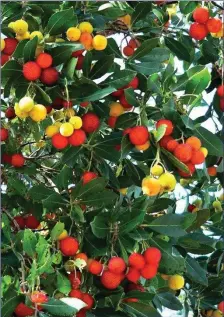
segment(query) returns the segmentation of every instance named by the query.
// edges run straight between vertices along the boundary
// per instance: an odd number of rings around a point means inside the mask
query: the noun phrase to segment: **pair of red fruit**
[[[3,153],[2,158],[2,163],[5,163],[13,166],[17,168],[19,168],[23,167],[25,163],[25,159],[23,155],[19,153],[10,155],[12,154]]]
[[[4,40],[5,44],[5,48],[2,50],[1,55],[1,66],[2,66],[7,62],[11,59],[10,58],[14,52],[18,44],[18,41],[14,38],[5,38]]]
[[[128,57],[133,55],[135,51],[135,49],[136,49],[140,46],[140,42],[139,41],[135,39],[132,39],[128,42],[127,47],[126,45],[123,49],[123,54]]]
[[[37,308],[40,312],[42,309],[41,304],[47,303],[48,302],[48,298],[46,294],[42,291],[35,291],[31,293],[30,298],[30,299],[32,303],[37,305]],[[17,317],[22,317],[33,316],[35,313],[35,309],[29,307],[23,303],[21,302],[22,303],[18,304],[14,311]]]
[[[14,220],[22,231],[24,229],[26,228],[33,229],[37,229],[39,227],[40,223],[37,219],[36,217],[31,214],[25,217],[21,216],[16,216],[13,218]],[[16,228],[16,227],[13,221],[12,226]]]

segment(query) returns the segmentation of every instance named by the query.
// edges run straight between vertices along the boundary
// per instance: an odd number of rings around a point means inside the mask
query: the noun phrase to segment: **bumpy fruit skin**
[[[178,170],[179,175],[185,178],[187,178],[191,177],[194,173],[196,169],[194,165],[195,164],[193,164],[190,162],[184,164],[188,167],[189,171],[189,173],[187,173],[181,170]]]
[[[115,128],[116,122],[118,117],[114,117],[110,116],[108,119],[107,123],[112,129]]]
[[[157,265],[157,267],[160,261],[162,256],[161,252],[158,248],[152,247],[148,248],[147,248],[144,253],[144,257],[146,262],[147,262],[147,264],[153,265]]]
[[[10,56],[2,53],[1,56],[0,62],[1,66],[5,66],[3,65],[8,62],[10,60]]]
[[[109,115],[113,117],[117,117],[123,114],[124,113],[124,109],[120,103],[115,102],[111,104],[110,107],[110,111]]]
[[[144,256],[138,253],[134,253],[130,255],[128,261],[129,266],[130,266],[138,270],[139,270],[143,269],[146,263],[145,260]]]
[[[48,300],[48,298],[46,294],[42,291],[36,291],[32,292],[30,297],[32,302],[38,304],[46,303]]]
[[[88,259],[87,255],[84,253],[79,253],[75,255],[74,259],[76,260],[77,259],[81,259],[85,261],[87,264]]]
[[[70,297],[81,299],[82,299],[83,293],[78,289],[74,290],[76,289],[74,289],[70,291],[69,296]]]
[[[170,289],[174,290],[178,290],[184,287],[185,281],[183,277],[179,275],[174,275],[170,277],[168,281],[168,285]]]
[[[66,238],[60,241],[60,249],[63,254],[63,255],[68,256],[74,256],[78,250],[79,248],[79,244],[77,240],[75,238],[71,237],[66,237]]]
[[[159,126],[164,125],[166,126],[166,130],[164,135],[167,136],[172,134],[173,130],[174,129],[173,124],[170,120],[162,119],[160,120],[156,123],[156,127],[158,130]]]
[[[148,140],[150,136],[150,135],[147,128],[143,126],[135,126],[137,127],[133,127],[130,132],[129,135],[130,142],[135,145],[140,145],[145,144]]]
[[[71,284],[72,289],[78,289],[81,283],[82,276],[80,272],[78,271],[74,272],[74,268],[72,265],[72,271],[69,275],[68,277]]]
[[[164,148],[167,149],[167,145],[170,140],[174,140],[173,139],[169,134],[169,136],[165,136],[159,141],[159,145]]]
[[[67,236],[68,238],[68,234],[67,230],[64,229],[62,232],[57,238],[58,241],[65,239]]]
[[[53,62],[53,59],[51,55],[47,53],[40,53],[36,59],[36,63],[43,69],[47,68],[51,66]]]
[[[114,257],[110,259],[108,263],[108,267],[109,271],[114,273],[117,274],[121,274],[125,271],[126,267],[125,261],[122,258],[118,257]]]
[[[36,217],[32,215],[28,215],[24,220],[25,220],[25,224],[27,228],[32,229],[37,229],[39,227],[40,223],[36,218]]]
[[[80,29],[75,27],[71,27],[67,30],[66,35],[68,39],[68,40],[73,41],[78,41],[80,39],[81,33]]]
[[[224,315],[224,301],[223,301],[218,304],[218,308]]]
[[[163,167],[160,165],[157,164],[155,165],[151,168],[151,174],[154,176],[160,176],[164,171]]]
[[[174,152],[174,154],[178,160],[179,159],[181,162],[185,163],[191,160],[192,156],[193,153],[192,148],[189,144],[179,144],[176,148]]]
[[[15,118],[16,116],[15,111],[13,107],[9,107],[8,109],[7,107],[5,114],[6,118],[11,119]]]
[[[209,10],[205,7],[198,7],[200,8],[196,8],[193,13],[193,18],[195,21],[196,22],[201,23],[199,24],[204,24],[208,21],[209,17]]]
[[[88,270],[91,274],[95,275],[99,275],[102,271],[103,270],[103,266],[100,262],[93,259],[90,259],[88,262]]]
[[[37,122],[43,121],[46,118],[47,114],[46,106],[45,108],[44,106],[40,104],[36,104],[29,113],[30,118],[34,121]]]
[[[19,103],[19,107],[21,111],[28,112],[29,112],[33,109],[34,105],[34,102],[32,98],[28,97],[22,97],[24,98],[20,99]]]
[[[217,168],[214,166],[210,167],[207,168],[208,175],[213,177],[217,175]]]
[[[148,140],[147,142],[141,145],[135,145],[135,148],[140,151],[145,151],[150,147],[150,143]]]
[[[131,39],[128,44],[128,46],[132,47],[134,49],[138,47],[139,46],[139,42],[135,39]]]
[[[90,171],[87,171],[83,173],[82,178],[83,185],[87,184],[88,183],[92,180],[98,177],[99,176],[95,173]]]
[[[93,306],[94,305],[94,301],[93,297],[89,294],[87,293],[83,293],[82,300],[88,305],[84,308],[87,310],[90,310]]]
[[[79,146],[86,142],[86,136],[85,132],[81,129],[78,130],[74,130],[73,134],[68,138],[68,141],[70,145],[75,146]]]
[[[104,271],[100,278],[102,285],[106,288],[111,290],[115,289],[120,285],[121,281],[121,276],[112,272],[108,271]]]
[[[207,21],[206,26],[209,32],[214,33],[218,33],[222,28],[222,21],[219,19],[215,18],[211,18]]]
[[[72,135],[74,130],[73,125],[71,123],[67,122],[66,123],[62,123],[62,125],[60,127],[60,134],[65,137],[68,137]]]
[[[18,20],[14,22],[13,29],[16,34],[22,35],[28,31],[28,26],[27,22],[21,19],[22,20]]]
[[[158,179],[161,186],[163,190],[163,191],[168,192],[174,190],[176,185],[176,180],[173,174],[167,172],[163,174],[158,178],[160,179]]]
[[[201,147],[201,143],[200,139],[194,136],[191,136],[193,137],[189,137],[186,141],[186,144],[188,144],[195,150],[199,150]]]
[[[139,270],[135,269],[137,268],[129,267],[128,272],[126,275],[126,277],[130,282],[137,283],[137,282],[140,278],[140,274]]]
[[[134,48],[133,48],[130,46],[125,46],[123,49],[123,54],[128,57],[133,55],[134,53]]]
[[[37,36],[38,38],[38,43],[40,43],[43,39],[44,38],[42,33],[39,31],[34,31],[30,34],[30,38],[32,41],[33,38]]]
[[[57,149],[61,150],[67,147],[69,142],[68,143],[68,138],[67,138],[63,136],[59,133],[55,134],[52,138],[52,145]]]
[[[45,129],[45,133],[47,137],[51,138],[56,134],[59,132],[59,128],[55,125],[51,125],[49,126]]]
[[[6,141],[8,138],[9,134],[7,129],[3,128],[1,128],[0,133],[0,141]]]
[[[142,188],[143,194],[147,195],[148,196],[155,196],[159,194],[161,190],[161,186],[160,182],[156,179],[151,177],[145,177],[142,181]]]
[[[14,313],[15,313],[17,317],[22,317],[33,316],[35,312],[35,310],[27,306],[23,303],[21,303],[17,305],[14,311]]]
[[[141,276],[146,279],[151,279],[156,276],[158,267],[156,266],[158,265],[153,265],[147,264],[140,272]]]
[[[192,23],[190,27],[189,34],[191,37],[197,40],[202,40],[207,36],[208,32],[208,30],[206,26],[202,24],[200,24],[196,22],[194,23]]]
[[[12,166],[19,168],[24,166],[25,162],[25,159],[22,154],[13,154],[11,160],[11,161]]]
[[[57,70],[55,68],[51,67],[45,69],[43,69],[41,74],[40,79],[42,83],[47,85],[49,86],[53,85],[57,82],[59,78],[59,74]]]
[[[98,51],[104,50],[107,46],[107,38],[104,36],[100,35],[96,35],[93,39],[92,44],[94,49]]]
[[[12,38],[6,38],[4,39],[5,45],[5,46],[3,50],[1,51],[5,54],[8,55],[12,55],[15,50],[17,46],[18,42],[16,39]]]
[[[191,159],[191,163],[195,165],[201,164],[205,161],[205,157],[203,153],[199,150],[197,151],[193,151],[192,157]]]
[[[93,40],[92,35],[87,32],[83,32],[85,33],[82,33],[79,40],[82,45],[83,45],[86,50],[91,50],[92,48],[92,44]]]
[[[12,219],[14,219],[18,225],[20,229],[24,229],[25,227],[25,221],[23,217],[21,216],[16,216]]]
[[[98,116],[93,113],[86,113],[82,118],[83,125],[82,126],[83,130],[87,133],[91,133],[95,131],[99,128],[100,124],[100,120],[99,120]]]
[[[39,65],[35,62],[31,61],[26,63],[23,65],[23,74],[26,80],[27,79],[29,81],[34,81],[40,78],[41,74],[41,69]]]
[[[217,92],[218,96],[223,97],[224,97],[224,85],[221,85],[217,88]]]
[[[175,140],[172,140],[168,141],[166,148],[168,151],[173,152],[174,152],[179,143]]]

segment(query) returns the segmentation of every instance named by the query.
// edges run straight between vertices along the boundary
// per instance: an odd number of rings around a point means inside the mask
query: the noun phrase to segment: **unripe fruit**
[[[67,118],[70,118],[75,116],[75,112],[73,108],[69,108],[65,109],[64,113]]]
[[[22,154],[13,154],[11,160],[11,161],[12,166],[19,168],[24,166],[25,162],[25,159]]]
[[[65,122],[67,123],[63,123],[60,127],[60,134],[65,137],[68,137],[72,135],[74,130],[73,125],[71,123]]]
[[[34,121],[37,122],[43,121],[46,118],[47,114],[46,106],[45,108],[44,106],[40,104],[36,104],[29,113],[30,118]]]
[[[162,279],[166,281],[169,280],[170,276],[165,274],[161,274]]]
[[[79,244],[77,240],[74,238],[69,236],[64,239],[60,241],[60,249],[64,256],[74,256],[78,250],[79,248]]]
[[[222,205],[220,201],[216,200],[217,201],[214,201],[212,205],[213,207],[214,208],[218,211],[222,211]]]
[[[59,132],[59,127],[58,127],[55,125],[51,125],[49,126],[45,129],[45,133],[47,137],[51,138],[56,134]]]
[[[134,48],[133,48],[130,46],[125,46],[123,49],[123,53],[126,57],[127,55],[128,57],[133,55],[134,53]]]
[[[170,120],[162,119],[160,120],[156,123],[156,126],[157,130],[161,125],[165,125],[166,127],[165,134],[163,135],[167,136],[172,134],[173,130],[174,129],[173,124]]]
[[[203,147],[201,147],[200,150],[204,155],[205,159],[207,157],[208,153],[208,152],[207,148]]]
[[[100,35],[96,35],[93,39],[92,44],[93,48],[98,51],[104,50],[107,46],[107,38],[104,36]]]
[[[82,300],[88,305],[84,308],[87,310],[90,310],[92,308],[94,304],[94,300],[92,296],[91,295],[87,293],[83,293],[82,298]]]
[[[156,237],[164,241],[168,242],[170,239],[168,236],[163,235],[159,235]]]
[[[126,266],[125,262],[122,258],[118,257],[114,257],[110,259],[108,263],[108,267],[109,271],[114,273],[116,274],[120,274],[124,272],[126,268]]]
[[[223,97],[224,97],[224,85],[221,85],[217,88],[217,92],[218,96]]]
[[[81,44],[85,47],[86,50],[88,50],[92,49],[92,44],[93,40],[92,35],[87,32],[83,32],[85,33],[82,33],[79,40]]]
[[[113,117],[117,117],[123,114],[124,113],[124,109],[120,103],[115,102],[111,104],[110,107],[110,111],[109,115]]]
[[[206,26],[202,24],[196,23],[196,22],[192,24],[191,24],[189,32],[189,35],[193,38],[197,40],[202,40],[207,36],[208,32],[208,30]]]
[[[130,132],[129,135],[130,142],[135,145],[140,145],[145,144],[148,140],[150,136],[150,135],[147,128],[143,126],[135,126],[137,127],[133,127]]]
[[[14,108],[15,112],[16,116],[17,116],[22,119],[23,119],[29,116],[29,113],[27,112],[22,112],[19,107],[19,104],[17,103],[16,102]]]
[[[151,168],[151,174],[154,176],[160,176],[164,171],[163,167],[160,165],[157,164],[155,165]]]
[[[68,138],[67,138],[63,136],[59,133],[58,133],[54,135],[53,134],[52,141],[52,145],[57,149],[61,150],[67,147],[69,142],[68,143]]]
[[[200,8],[196,8],[193,13],[193,18],[195,21],[196,22],[201,23],[199,24],[204,24],[208,21],[209,17],[209,12],[208,8],[204,7],[198,7]]]
[[[21,303],[17,305],[14,311],[14,313],[15,313],[17,317],[22,317],[33,316],[35,312],[35,310],[27,306],[23,303],[21,301]]]
[[[128,272],[126,275],[126,277],[130,282],[137,283],[137,282],[140,278],[140,274],[139,270],[135,269],[137,268],[129,267]]]
[[[88,183],[92,180],[98,177],[99,176],[95,173],[90,171],[87,171],[83,173],[82,178],[83,185],[87,184]]]
[[[77,28],[75,27],[71,27],[67,30],[66,35],[68,39],[68,40],[73,41],[77,41],[79,40],[81,35],[81,31]]]
[[[168,192],[174,190],[176,185],[176,180],[173,174],[167,172],[165,173],[160,176],[158,180],[163,190],[163,191]]]
[[[15,111],[13,107],[10,107],[6,109],[5,114],[6,118],[11,119],[15,118],[16,116]]]
[[[108,271],[104,271],[100,278],[102,285],[106,288],[111,290],[115,289],[120,285],[121,281],[121,276],[112,272]]]
[[[3,128],[1,128],[0,133],[0,141],[6,141],[8,138],[9,134],[7,129]]]
[[[156,179],[151,177],[145,177],[142,181],[142,188],[143,194],[147,195],[148,196],[155,196],[159,194],[161,190],[161,185],[159,181],[159,180]]]
[[[22,35],[18,35],[17,33],[16,38],[19,42],[23,40],[30,39],[30,32],[26,32]]]
[[[32,41],[33,38],[37,36],[38,38],[38,43],[40,43],[43,39],[44,38],[42,33],[39,31],[34,31],[30,34],[30,38]]]
[[[88,270],[91,274],[95,275],[99,275],[102,271],[103,269],[103,265],[98,261],[91,259],[88,264]]]
[[[169,141],[168,142],[166,146],[166,149],[171,152],[175,152],[174,151],[178,145],[179,143],[175,140],[174,139]]]
[[[183,177],[187,177],[185,178],[191,177],[194,173],[196,169],[195,168],[194,164],[193,164],[190,162],[184,164],[188,167],[189,171],[188,173],[181,170],[178,170],[179,175]]]
[[[146,279],[151,279],[156,276],[158,268],[158,267],[159,266],[155,265],[146,264],[144,268],[140,271],[141,276]]]
[[[33,303],[38,304],[46,303],[48,301],[48,297],[46,295],[43,291],[34,291],[33,293],[32,291],[30,298]]]
[[[70,291],[69,296],[70,297],[77,298],[82,300],[83,293],[79,290],[77,288],[76,290],[74,289]]]
[[[87,113],[83,116],[82,117],[82,121],[83,123],[82,128],[85,132],[90,133],[94,132],[95,131],[99,128],[100,124],[100,121],[97,115],[93,113]]]
[[[23,74],[26,80],[27,79],[29,81],[34,81],[40,78],[41,74],[41,69],[39,65],[35,62],[31,61],[26,63],[23,65]]]
[[[16,34],[21,35],[22,35],[28,31],[28,26],[27,22],[21,19],[22,20],[18,20],[14,22],[13,26],[13,30],[14,30]]]
[[[174,290],[178,290],[184,287],[185,281],[183,277],[179,275],[174,275],[170,277],[168,281],[168,285],[170,289]]]
[[[150,147],[150,143],[148,140],[147,142],[141,145],[135,145],[135,148],[140,151],[145,151]]]
[[[46,53],[40,53],[36,59],[36,63],[43,69],[47,68],[51,66],[53,62],[53,59],[51,55]]]
[[[28,215],[24,220],[25,220],[25,224],[27,228],[32,229],[37,229],[39,227],[40,223],[36,218],[36,217],[32,215]]]
[[[5,54],[8,55],[12,55],[14,52],[17,46],[18,42],[16,39],[12,38],[5,38],[4,41],[5,42],[5,46],[3,50],[1,51]]]
[[[73,134],[68,138],[68,141],[70,145],[75,146],[79,146],[86,142],[86,136],[85,132],[81,129],[78,130],[74,130]]]
[[[5,42],[4,39],[1,38],[1,51],[4,50],[5,46]]]
[[[65,239],[68,235],[68,234],[67,230],[64,229],[61,234],[57,237],[57,241],[58,239],[59,241]]]
[[[131,16],[128,14],[127,14],[123,16],[118,18],[118,20],[122,21],[124,23],[128,26],[132,25],[131,24]]]
[[[128,261],[129,266],[130,266],[138,270],[139,270],[143,269],[146,263],[145,260],[144,256],[138,253],[134,253],[130,255]]]
[[[91,23],[87,22],[81,22],[78,27],[81,33],[87,32],[87,33],[91,34],[93,31],[93,27]]]
[[[28,97],[22,97],[24,98],[20,99],[19,103],[19,107],[21,111],[25,112],[29,112],[33,109],[34,105],[34,100],[32,98]]]
[[[84,253],[80,253],[76,254],[74,258],[75,260],[77,259],[84,260],[87,264],[88,259],[87,255]]]
[[[194,150],[192,156],[191,160],[191,163],[195,165],[201,164],[205,161],[205,157],[203,153],[199,150],[195,151]]]
[[[110,116],[108,119],[107,123],[112,129],[115,128],[116,122],[118,118],[119,117],[114,117]]]
[[[59,74],[57,70],[55,68],[51,67],[45,69],[43,69],[41,74],[40,79],[42,83],[47,85],[49,86],[53,85],[57,82],[59,78]]]
[[[69,119],[69,123],[71,123],[73,125],[74,129],[80,129],[82,126],[82,121],[81,117],[77,116],[73,116]]]
[[[181,162],[185,163],[191,160],[192,156],[193,153],[192,148],[190,145],[186,144],[179,144],[176,148],[174,152],[174,154],[178,160],[179,159]]]
[[[208,167],[207,170],[208,175],[213,177],[217,175],[217,168],[214,166],[210,167]]]
[[[161,252],[158,248],[154,247],[150,247],[146,249],[144,253],[144,257],[146,262],[147,262],[147,264],[153,265],[157,265],[157,267],[160,261],[162,256]]]
[[[222,21],[219,19],[215,18],[211,18],[207,21],[206,26],[209,32],[214,33],[218,33],[222,28]]]

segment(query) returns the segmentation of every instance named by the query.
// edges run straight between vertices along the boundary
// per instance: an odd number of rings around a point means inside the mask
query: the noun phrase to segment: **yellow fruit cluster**
[[[38,43],[40,43],[43,39],[43,34],[39,31],[33,31],[31,34],[28,30],[28,23],[25,21],[21,19],[19,20],[14,21],[16,22],[10,22],[8,26],[8,27],[12,29],[15,34],[16,32],[16,38],[19,42],[20,41],[27,39],[31,39],[32,40],[36,35],[38,38]]]
[[[78,41],[82,44],[86,50],[90,50],[94,49],[99,51],[104,50],[107,46],[107,38],[104,36],[100,35],[92,36],[93,28],[93,26],[88,22],[82,22],[77,26],[79,27],[71,27],[67,30],[66,34],[69,41],[76,42]]]
[[[15,108],[15,114],[16,114],[18,118],[23,119],[29,117],[34,121],[37,122],[43,121],[46,117],[47,116],[47,112],[46,107],[40,104],[35,104],[33,99],[31,97],[25,96],[27,97],[23,97],[19,102],[20,103],[15,103],[14,110]]]

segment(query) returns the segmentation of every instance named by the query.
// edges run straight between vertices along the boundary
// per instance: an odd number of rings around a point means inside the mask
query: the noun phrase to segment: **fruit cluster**
[[[11,59],[10,58],[14,52],[17,46],[18,42],[16,39],[12,38],[8,38],[2,39],[1,37],[1,66],[2,66],[7,62]]]
[[[47,111],[46,107],[40,104],[35,104],[34,100],[31,97],[27,96],[26,96],[21,99],[20,99],[19,103],[15,103],[14,109],[15,111],[16,116],[22,119],[29,117],[34,121],[37,122],[43,121],[46,117],[47,115]]]
[[[30,214],[25,216],[19,215],[15,216],[13,219],[13,224],[12,224],[14,228],[18,227],[22,230],[26,228],[33,229],[33,230],[38,228],[40,225],[40,223],[34,215]],[[16,222],[16,226],[15,224]]]
[[[25,159],[23,155],[19,153],[11,154],[3,153],[2,156],[2,163],[4,164],[8,164],[13,166],[14,167],[19,168],[23,167],[25,163]]]
[[[36,35],[38,38],[38,42],[41,42],[43,39],[43,34],[39,31],[33,31],[31,34],[28,30],[29,27],[27,22],[24,20],[20,19],[13,22],[10,22],[8,26],[16,35],[16,39],[19,41],[26,40],[26,39],[30,39],[32,40]]]
[[[123,54],[128,57],[133,55],[135,51],[139,46],[140,48],[140,42],[136,39],[129,39],[131,40],[126,44],[128,45],[123,48]]]
[[[142,180],[142,188],[143,194],[147,195],[148,196],[155,196],[161,194],[165,192],[169,192],[174,190],[176,186],[176,180],[173,174],[170,173],[166,171],[164,173],[164,171],[161,165],[154,165],[151,170],[151,175],[150,175],[146,177]]]
[[[189,35],[193,38],[197,40],[203,40],[208,34],[209,33],[216,34],[222,30],[222,22],[220,19],[211,17],[209,11],[207,7],[199,7],[194,10],[193,14],[193,18],[195,22],[191,24],[189,32]]]

